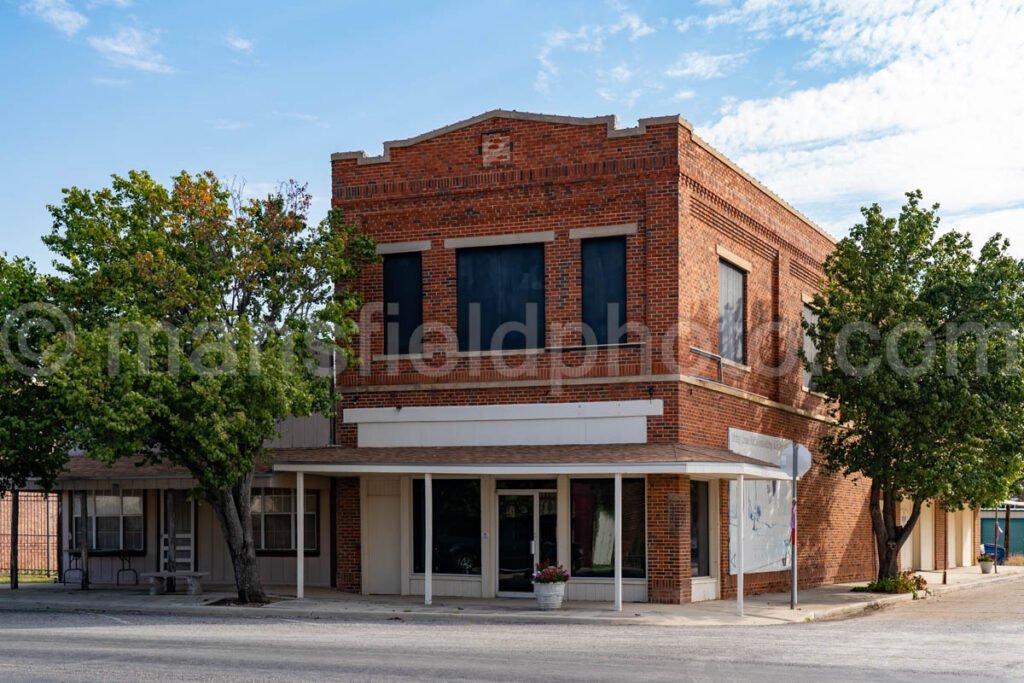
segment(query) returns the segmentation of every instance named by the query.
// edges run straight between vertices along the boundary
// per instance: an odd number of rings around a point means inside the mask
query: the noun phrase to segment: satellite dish
[[[801,444],[795,444],[795,446],[785,446],[780,450],[779,455],[780,469],[790,475],[793,473],[794,461],[793,463],[795,449],[796,469],[796,476],[799,480],[810,469],[812,462],[812,456],[807,447]]]

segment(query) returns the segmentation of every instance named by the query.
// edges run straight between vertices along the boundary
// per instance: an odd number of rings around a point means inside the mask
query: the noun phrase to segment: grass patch
[[[51,583],[57,578],[56,574],[51,575],[39,574],[23,574],[19,573],[18,578],[19,584],[28,584]],[[10,573],[5,573],[0,575],[0,584],[6,583],[10,583]]]
[[[1009,566],[1024,566],[1024,555],[1018,554],[1011,554],[1005,561],[1000,563]]]

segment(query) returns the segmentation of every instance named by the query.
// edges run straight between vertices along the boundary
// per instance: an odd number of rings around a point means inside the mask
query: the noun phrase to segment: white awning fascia
[[[727,478],[742,476],[753,479],[772,480],[789,480],[792,476],[775,467],[741,463],[684,462],[680,463],[618,463],[506,464],[485,465],[481,464],[384,464],[280,463],[273,466],[274,472],[303,472],[309,474],[331,475],[336,474],[382,474],[489,475],[534,475],[637,474],[662,474],[711,475]]]

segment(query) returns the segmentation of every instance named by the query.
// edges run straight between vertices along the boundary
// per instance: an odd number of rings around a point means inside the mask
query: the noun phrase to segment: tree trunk
[[[262,604],[267,602],[267,597],[260,580],[252,531],[251,510],[251,493],[253,473],[249,471],[233,488],[222,491],[204,491],[204,498],[209,502],[217,516],[224,537],[227,543],[233,566],[239,604]]]
[[[879,481],[873,479],[870,494],[870,509],[878,562],[877,581],[899,575],[899,556],[901,548],[910,537],[920,515],[922,501],[914,500],[911,514],[906,524],[901,526],[897,523],[898,519],[899,504],[893,492],[884,488]]]

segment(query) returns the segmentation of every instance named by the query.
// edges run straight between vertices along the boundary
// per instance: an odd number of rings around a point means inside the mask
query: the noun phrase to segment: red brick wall
[[[345,477],[336,480],[336,518],[337,532],[336,539],[337,549],[336,586],[340,591],[361,593],[361,530],[360,507],[360,481],[358,477]]]
[[[647,567],[648,601],[654,603],[681,604],[691,600],[690,504],[690,477],[678,475],[658,474],[647,477],[647,536],[648,540]]]
[[[361,164],[351,158],[332,160],[334,205],[380,243],[429,239],[431,248],[423,253],[425,345],[429,360],[373,358],[382,353],[380,265],[366,270],[358,284],[366,299],[362,366],[340,370],[341,410],[352,408],[619,400],[656,398],[664,400],[664,416],[648,418],[649,439],[727,447],[729,426],[792,439],[814,448],[827,424],[809,415],[821,410],[820,399],[802,389],[802,372],[794,354],[802,345],[802,296],[813,294],[832,241],[697,140],[683,123],[659,120],[637,135],[609,137],[606,124],[585,125],[494,117],[410,145],[391,148],[389,161]],[[444,239],[552,230],[556,239],[545,244],[546,324],[567,329],[580,320],[580,244],[568,238],[571,229],[635,222],[638,231],[627,238],[628,321],[644,325],[650,336],[631,330],[633,347],[611,351],[529,352],[512,356],[458,354],[456,340],[435,328],[456,329],[455,250],[444,248]],[[802,485],[800,570],[805,585],[868,578],[875,574],[865,482],[824,475],[816,467]],[[718,379],[718,365],[693,353],[690,348],[718,352],[718,246],[727,249],[752,265],[747,281],[748,367],[724,366],[723,384],[746,394],[738,397],[680,377]],[[651,477],[648,508],[651,599],[689,600],[688,506],[675,530],[665,528],[669,490],[683,481]],[[788,573],[748,575],[746,585],[751,593],[787,587]],[[723,596],[735,590],[727,571],[727,520],[722,526]],[[338,423],[340,444],[356,445],[355,426]],[[499,139],[502,153],[484,159],[484,146]],[[560,340],[548,332],[547,346],[573,343],[573,336]],[[727,485],[722,485],[723,515],[727,514]]]

